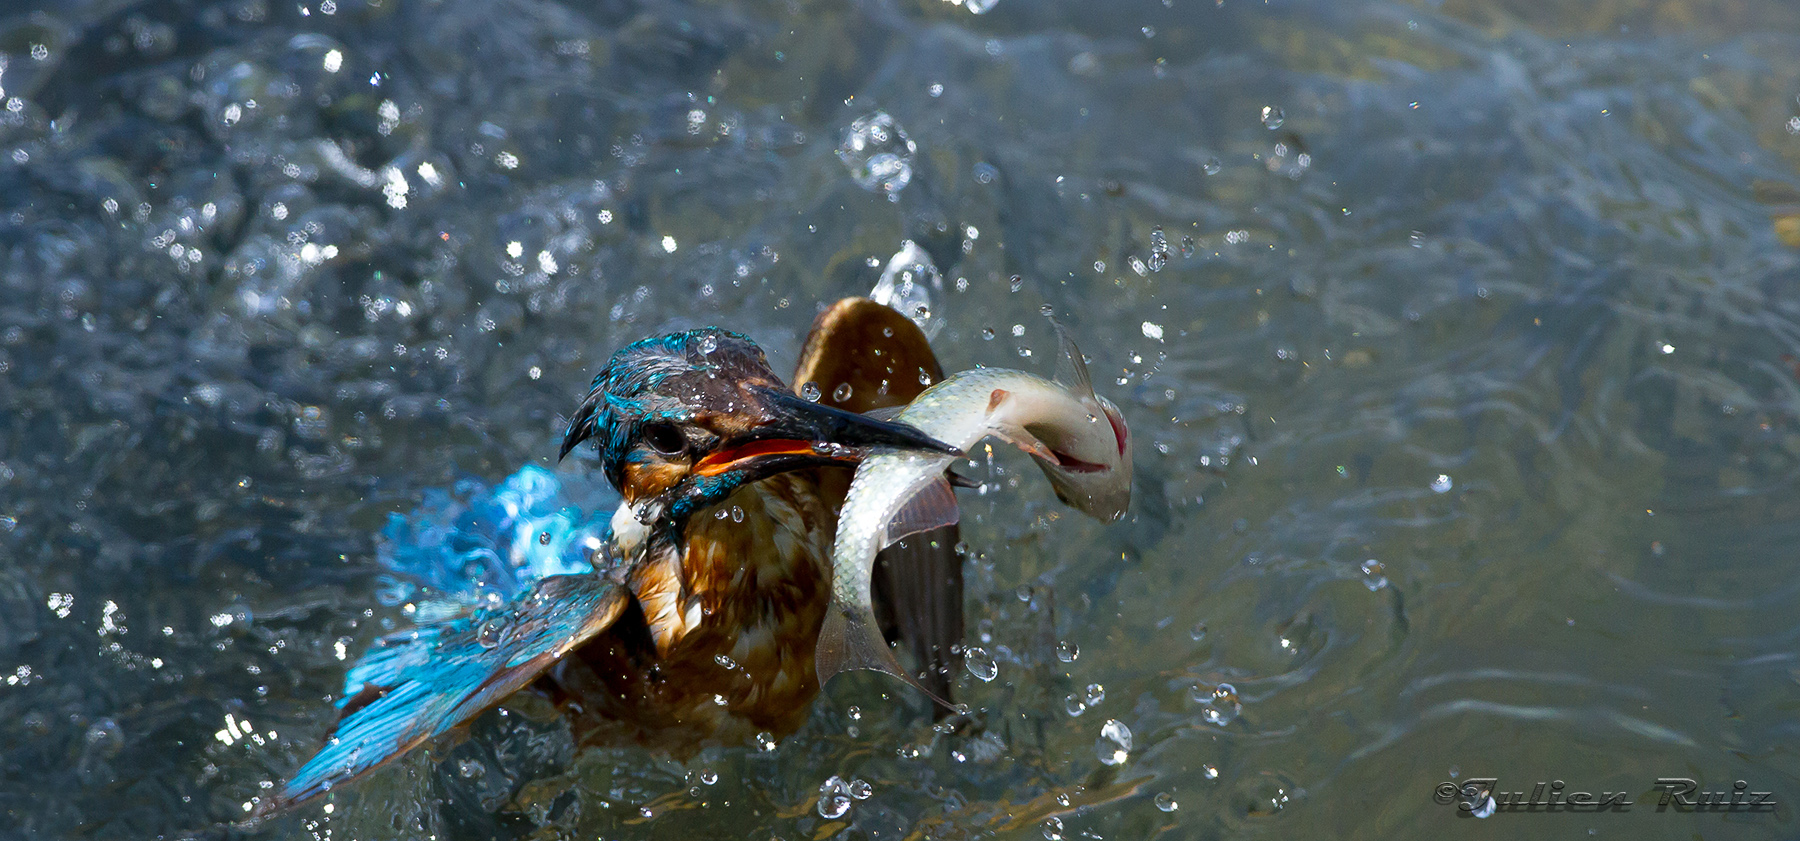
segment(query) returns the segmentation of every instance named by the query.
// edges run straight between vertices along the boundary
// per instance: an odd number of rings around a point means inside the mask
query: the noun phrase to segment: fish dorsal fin
[[[815,649],[815,666],[821,688],[834,676],[842,672],[861,669],[883,672],[903,680],[946,708],[954,707],[902,669],[880,632],[872,613],[834,600],[827,612]]]
[[[952,489],[947,477],[941,475],[928,483],[896,511],[885,528],[882,548],[910,535],[959,523],[959,508]]]
[[[1064,325],[1053,317],[1048,317],[1058,337],[1060,345],[1053,379],[1066,386],[1079,395],[1090,398],[1094,395],[1089,372],[1083,355]]]

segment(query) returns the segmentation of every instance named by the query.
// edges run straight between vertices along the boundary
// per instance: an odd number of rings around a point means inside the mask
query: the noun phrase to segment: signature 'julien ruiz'
[[[1623,812],[1635,804],[1624,791],[1587,792],[1581,791],[1564,792],[1564,781],[1537,782],[1529,794],[1523,791],[1496,791],[1498,778],[1470,778],[1459,784],[1445,782],[1438,785],[1435,798],[1442,803],[1458,802],[1459,811],[1484,818],[1496,811],[1551,812]],[[1701,790],[1697,781],[1691,778],[1658,778],[1651,790],[1661,793],[1656,802],[1656,811],[1699,812],[1774,812],[1778,805],[1770,791],[1751,791],[1746,780],[1736,780],[1730,790]]]

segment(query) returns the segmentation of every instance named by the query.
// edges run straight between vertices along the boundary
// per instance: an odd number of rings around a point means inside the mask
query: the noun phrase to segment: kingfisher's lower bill
[[[540,691],[557,704],[581,744],[637,745],[682,757],[706,746],[747,744],[755,735],[788,736],[805,721],[819,688],[813,656],[831,592],[833,538],[853,467],[871,447],[958,452],[909,426],[861,413],[904,403],[943,374],[923,335],[911,321],[881,304],[853,297],[825,311],[813,325],[794,382],[809,398],[783,383],[750,338],[718,328],[697,329],[641,340],[618,351],[602,369],[566,429],[560,455],[593,440],[602,472],[623,499],[589,560],[593,571],[544,577],[504,605],[467,611],[379,640],[347,674],[339,720],[318,753],[254,809],[260,817],[308,801],[461,726],[519,691]],[[876,602],[885,634],[908,642],[925,683],[945,698],[962,631],[962,577],[953,528],[889,547],[875,573]]]

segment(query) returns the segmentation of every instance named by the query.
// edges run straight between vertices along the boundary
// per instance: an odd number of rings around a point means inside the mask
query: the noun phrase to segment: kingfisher
[[[956,454],[957,450],[909,426],[864,413],[906,403],[943,374],[922,331],[897,311],[865,299],[850,297],[823,311],[810,331],[791,389],[771,370],[761,348],[741,334],[711,326],[648,338],[621,348],[599,372],[562,436],[559,459],[590,440],[598,449],[600,470],[622,500],[589,560],[592,572],[545,576],[504,604],[473,609],[380,639],[347,674],[338,719],[320,751],[252,811],[259,818],[311,800],[456,729],[519,691],[538,691],[557,704],[580,745],[637,745],[683,759],[707,745],[734,745],[791,734],[804,723],[819,691],[813,652],[830,598],[835,521],[857,462],[874,446]],[[876,599],[886,636],[907,642],[928,687],[945,698],[963,629],[961,568],[952,527],[889,547],[876,568]]]

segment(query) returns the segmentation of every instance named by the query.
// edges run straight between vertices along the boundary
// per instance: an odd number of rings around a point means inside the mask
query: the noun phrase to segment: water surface
[[[518,838],[719,837],[827,838],[1792,837],[1800,785],[1794,715],[1800,441],[1800,12],[1782,1],[1437,2],[724,2],[489,0],[176,0],[15,4],[0,21],[0,805],[22,837]],[[264,827],[231,829],[248,802],[312,752],[348,661],[405,615],[380,589],[388,515],[478,493],[528,464],[552,467],[561,421],[614,348],[655,331],[714,323],[752,334],[785,370],[820,304],[869,290],[910,238],[942,276],[929,304],[945,366],[1050,367],[1045,306],[1069,323],[1136,431],[1137,502],[1123,524],[1101,527],[1060,508],[1017,453],[982,460],[989,493],[965,496],[971,639],[996,665],[958,686],[984,723],[966,735],[935,735],[920,699],[874,675],[834,681],[805,730],[770,751],[731,747],[679,764],[631,750],[581,752],[530,699],[478,720],[472,735]],[[1625,813],[1459,818],[1432,790],[1474,776],[1632,794]],[[1777,792],[1773,814],[1658,814],[1651,784],[1661,775]]]

